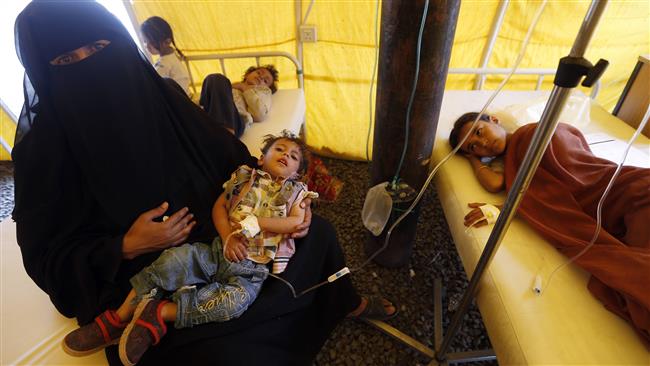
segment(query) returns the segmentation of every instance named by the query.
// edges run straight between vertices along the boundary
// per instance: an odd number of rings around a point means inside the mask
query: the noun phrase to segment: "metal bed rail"
[[[225,64],[225,59],[254,58],[257,66],[260,66],[260,59],[266,57],[283,57],[289,59],[294,65],[296,69],[296,76],[298,80],[299,89],[304,89],[304,83],[303,70],[301,64],[295,56],[287,52],[279,51],[263,51],[259,52],[252,52],[230,53],[219,54],[217,53],[186,56],[184,59],[185,64],[190,76],[190,81],[195,95],[197,93],[196,88],[190,67],[188,62],[199,61],[219,60],[222,73],[227,77],[227,70]]]
[[[448,74],[458,74],[475,75],[483,80],[486,75],[506,75],[510,73],[512,69],[504,68],[449,68]],[[539,91],[546,76],[554,76],[556,72],[556,69],[535,68],[528,68],[526,69],[519,69],[515,71],[514,75],[537,75],[537,80],[535,90]],[[601,84],[599,79],[591,89],[590,96],[591,99],[595,99],[599,92]],[[475,90],[482,90],[483,83],[482,82],[475,86]]]

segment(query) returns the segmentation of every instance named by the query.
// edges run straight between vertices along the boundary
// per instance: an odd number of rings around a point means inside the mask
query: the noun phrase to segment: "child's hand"
[[[224,257],[228,260],[232,262],[239,262],[247,257],[247,247],[242,237],[237,234],[230,236],[230,237],[225,245],[224,250]]]
[[[310,206],[312,201],[311,198],[305,198],[300,204],[301,208],[305,208],[305,213],[303,223],[296,226],[294,232],[290,234],[290,238],[298,239],[307,236],[311,222],[312,216],[311,208]]]
[[[473,209],[465,215],[464,220],[464,225],[468,227],[471,226],[476,227],[486,226],[489,222],[485,219],[481,219],[484,215],[483,211],[478,207],[480,207],[486,204],[484,203],[473,202],[475,203],[468,203],[468,207]],[[503,210],[503,204],[494,204],[499,210]]]
[[[463,152],[462,155],[472,163],[481,163],[477,156],[474,155],[466,152]]]
[[[470,212],[465,215],[464,220],[464,225],[468,227],[471,226],[478,227],[482,226],[487,225],[487,220],[483,219],[484,220],[478,220],[483,217],[483,213],[479,207],[485,205],[485,203],[468,203],[468,207],[473,208]]]
[[[232,84],[232,88],[235,89],[237,89],[243,92],[249,89],[254,88],[254,85],[250,85],[243,82],[240,82]]]

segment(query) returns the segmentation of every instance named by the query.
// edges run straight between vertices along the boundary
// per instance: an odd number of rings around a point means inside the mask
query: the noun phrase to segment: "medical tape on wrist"
[[[241,234],[247,238],[250,239],[256,236],[261,230],[258,221],[257,217],[254,215],[249,215],[239,222],[241,229]]]
[[[500,213],[500,211],[496,206],[489,204],[484,204],[486,205],[479,206],[479,208],[483,214],[484,218],[487,222],[489,224],[493,224],[497,219]]]

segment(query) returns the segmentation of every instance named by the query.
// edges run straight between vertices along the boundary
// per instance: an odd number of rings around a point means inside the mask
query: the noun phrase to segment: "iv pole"
[[[434,339],[435,351],[396,329],[383,322],[371,320],[367,322],[419,352],[434,358],[429,365],[477,361],[495,359],[490,350],[463,352],[455,354],[447,354],[448,349],[476,293],[481,278],[488,267],[505,234],[522,198],[528,187],[551,138],[557,126],[559,116],[572,89],[578,85],[583,77],[582,86],[591,87],[603,73],[608,64],[606,60],[599,60],[595,66],[586,60],[583,56],[607,4],[607,0],[593,0],[586,14],[569,55],[560,60],[554,83],[554,87],[518,173],[488,240],[457,310],[454,315],[444,337],[442,337],[441,292],[440,280],[436,280],[434,287],[434,301],[436,308],[434,312]]]

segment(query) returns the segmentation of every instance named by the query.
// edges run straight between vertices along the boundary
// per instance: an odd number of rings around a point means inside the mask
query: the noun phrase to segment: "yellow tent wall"
[[[9,146],[13,147],[16,129],[16,125],[12,117],[5,110],[3,106],[0,106],[0,136]],[[11,156],[4,148],[0,146],[0,160],[11,160]]]
[[[352,159],[365,159],[369,117],[369,94],[375,51],[375,1],[320,1],[316,0],[306,23],[317,25],[318,43],[303,43],[303,55],[307,109],[307,142],[315,150]],[[156,1],[136,0],[132,4],[138,23],[156,14],[168,20],[174,29],[177,44],[187,54],[193,54],[280,50],[295,54],[297,45],[295,9],[298,3],[293,1]],[[607,108],[612,109],[639,56],[650,52],[650,6],[647,0],[610,1],[585,57],[595,63],[599,57],[609,60],[611,65],[602,78],[602,88],[597,100]],[[520,68],[555,68],[560,58],[568,53],[590,3],[590,1],[549,1],[532,37]],[[461,4],[450,67],[478,67],[499,3],[495,0],[465,0]],[[514,61],[540,1],[511,1],[487,67],[511,67]],[[268,59],[262,62],[277,63],[281,73],[280,87],[296,87],[293,68],[288,61]],[[192,72],[199,91],[202,78],[209,73],[220,71],[218,63],[201,62],[192,64]],[[449,75],[446,89],[472,89],[475,78],[469,76]],[[530,76],[516,76],[505,89],[530,91],[534,86],[537,78]],[[230,79],[237,79],[254,60],[228,62],[227,69]],[[500,81],[501,77],[488,77],[484,89],[493,89]],[[310,2],[303,0],[300,4],[303,18]],[[553,81],[549,78],[543,83],[543,89],[551,90]],[[404,80],[404,88],[410,88],[411,80]],[[419,21],[415,18],[412,26],[419,27]]]

